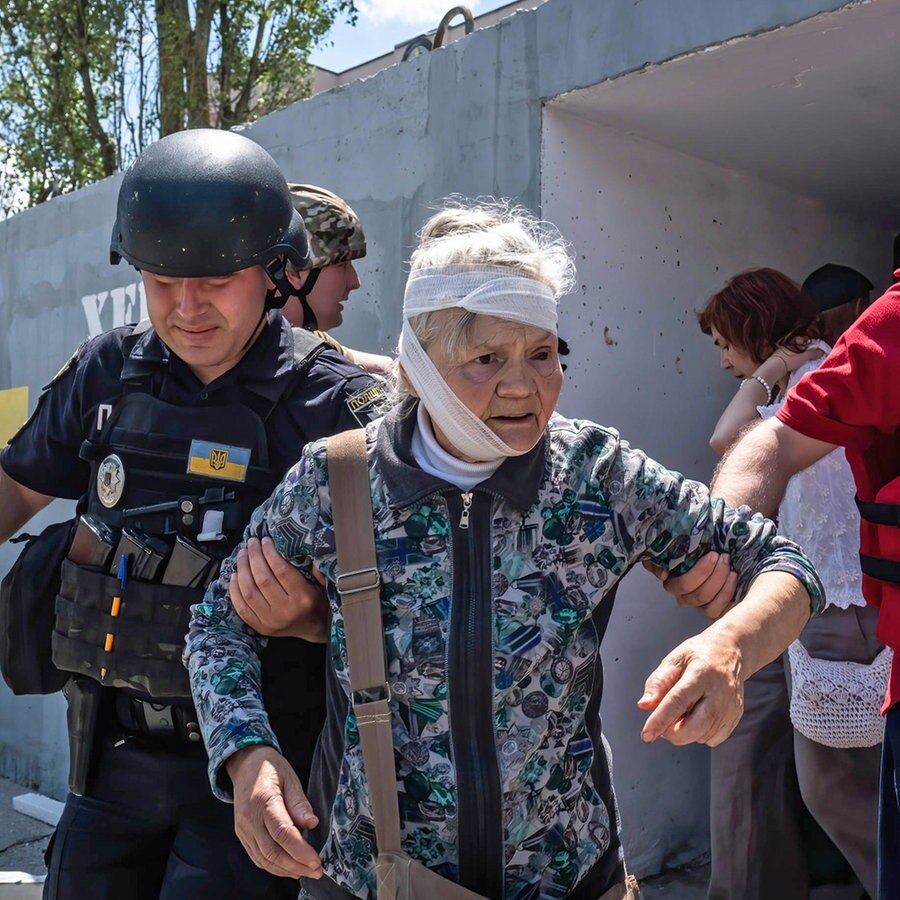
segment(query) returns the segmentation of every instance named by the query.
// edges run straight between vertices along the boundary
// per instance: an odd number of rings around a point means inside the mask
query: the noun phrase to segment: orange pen
[[[124,590],[127,579],[128,557],[126,554],[122,554],[118,569],[118,579],[120,583],[120,587]],[[110,615],[115,618],[119,616],[122,602],[121,596],[117,595],[113,597]],[[115,637],[114,633],[108,632],[105,638],[104,651],[108,653],[113,650]],[[101,668],[101,679],[106,677],[108,670],[105,666]]]

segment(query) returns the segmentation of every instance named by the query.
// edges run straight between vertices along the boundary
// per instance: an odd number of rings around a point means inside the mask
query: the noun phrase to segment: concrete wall
[[[409,45],[418,38],[424,36],[433,42],[441,19],[436,19],[431,30],[418,35],[410,34],[401,42],[396,44],[393,50],[340,72],[314,67],[312,73],[312,95],[348,84],[363,78],[368,78],[389,67],[400,63]],[[532,9],[547,0],[515,0],[474,18],[475,30],[490,27],[521,9]],[[465,21],[458,13],[452,20],[455,24],[446,29],[442,45],[446,47],[465,36]]]
[[[826,261],[839,259],[868,273],[882,286],[890,267],[892,233],[884,224],[826,208],[814,198],[800,196],[641,139],[623,136],[549,105],[545,108],[542,171],[542,212],[572,243],[578,267],[577,289],[561,306],[560,330],[573,348],[560,410],[617,427],[625,438],[664,464],[707,483],[716,459],[706,444],[718,417],[738,384],[719,370],[718,352],[696,324],[695,312],[730,274],[767,264],[800,279]],[[707,845],[708,755],[706,749],[643,745],[638,736],[644,716],[634,707],[645,678],[667,651],[704,626],[700,614],[679,610],[646,572],[633,572],[622,585],[604,646],[606,682],[602,711],[613,753],[628,857],[636,871],[650,871],[697,856]]]
[[[397,341],[405,260],[431,201],[449,193],[507,195],[536,210],[541,206],[541,106],[545,99],[727,39],[781,26],[845,4],[826,0],[643,0],[552,0],[434,53],[267,117],[245,132],[273,153],[289,179],[324,183],[344,195],[364,218],[371,251],[359,269],[366,285],[352,298],[339,339],[362,348],[391,350]],[[28,385],[33,405],[41,388],[88,332],[138,317],[141,303],[133,270],[109,267],[106,256],[118,179],[114,178],[0,223],[0,389]],[[652,333],[674,327],[688,315],[660,293],[641,315],[612,301],[632,274],[645,285],[664,284],[674,247],[665,242],[667,263],[653,263],[653,282],[636,262],[618,272],[615,292],[597,250],[584,273],[585,290],[565,314],[578,360],[563,405],[614,423],[670,463],[701,474],[709,467],[701,446],[711,418],[701,423],[695,436],[678,437],[679,414],[721,405],[725,388],[710,388],[709,396],[674,390],[677,352],[661,339],[656,345],[657,358],[668,366],[664,380],[630,355]],[[630,823],[629,845],[640,850],[639,872],[686,858],[703,845],[704,798],[703,751],[674,752],[661,747],[626,762],[633,738],[628,738],[620,755],[620,797]],[[59,796],[65,775],[59,699],[16,699],[0,688],[0,771]],[[637,721],[627,699],[637,697],[635,682],[667,642],[647,633],[625,590],[609,650],[610,686],[606,721],[610,733],[636,734]],[[648,397],[644,417],[621,407],[633,405],[624,391],[616,404],[600,405],[590,393],[586,360],[593,356],[620,388],[625,375],[636,397]],[[590,215],[609,216],[607,208],[587,205],[576,229],[562,205],[552,213],[575,241]],[[683,363],[692,374],[685,381],[699,392],[713,377],[685,352]],[[552,210],[561,163],[548,153],[546,203]],[[680,250],[699,267],[706,291],[716,282],[702,252]],[[638,575],[631,590],[650,593],[657,609],[668,611],[664,595]],[[581,326],[592,322],[609,327],[612,346],[607,345]],[[671,202],[684,223],[693,199],[684,192]],[[700,284],[685,286],[676,296],[681,304],[692,303]],[[671,440],[663,440],[649,422],[671,421]],[[665,638],[690,628],[665,618]],[[694,351],[707,353],[711,371],[713,354],[694,337]],[[593,172],[581,164],[577,175],[589,183]],[[619,666],[625,650],[642,656]],[[585,203],[587,196],[571,191],[572,204]],[[0,567],[15,555],[2,547]],[[658,205],[649,201],[648,215],[659,217]],[[742,231],[732,224],[728,235],[743,239]],[[649,227],[635,233],[642,240],[655,230]],[[625,235],[614,238],[624,253]]]

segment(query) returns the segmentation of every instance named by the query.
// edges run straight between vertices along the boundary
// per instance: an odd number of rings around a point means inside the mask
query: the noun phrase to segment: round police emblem
[[[102,505],[107,508],[112,508],[116,506],[123,495],[125,482],[125,472],[124,465],[120,457],[115,454],[111,454],[103,460],[98,469],[96,481],[97,495]]]
[[[546,694],[540,691],[535,691],[530,693],[523,699],[522,706],[522,712],[529,718],[538,718],[544,715],[548,711],[549,702]]]

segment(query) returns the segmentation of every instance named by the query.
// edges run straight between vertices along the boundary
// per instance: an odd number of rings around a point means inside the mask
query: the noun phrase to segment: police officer
[[[167,136],[143,152],[122,179],[110,250],[112,263],[124,259],[141,271],[150,322],[112,330],[83,344],[44,392],[32,417],[0,456],[0,541],[5,540],[55,497],[77,499],[80,528],[63,568],[53,645],[53,663],[69,673],[73,787],[50,846],[44,898],[214,898],[296,897],[296,881],[274,877],[254,867],[234,836],[232,810],[213,798],[206,780],[206,762],[180,657],[190,604],[201,600],[205,581],[239,537],[252,509],[266,498],[307,441],[366,423],[380,392],[371,378],[309,332],[292,328],[277,309],[295,291],[284,270],[287,262],[302,270],[308,263],[307,237],[283,176],[269,154],[245,137],[222,131],[196,130]],[[301,640],[272,639],[261,669],[268,713],[287,756],[300,773],[307,770],[323,712],[323,650]],[[256,677],[236,670],[222,678]]]

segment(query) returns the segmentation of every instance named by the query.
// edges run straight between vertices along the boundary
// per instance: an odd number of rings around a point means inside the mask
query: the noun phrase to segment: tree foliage
[[[115,173],[158,136],[194,127],[230,128],[309,95],[309,53],[340,16],[354,23],[357,14],[353,0],[52,0],[4,0],[0,7],[0,214],[8,214]]]

